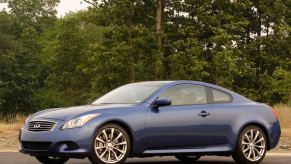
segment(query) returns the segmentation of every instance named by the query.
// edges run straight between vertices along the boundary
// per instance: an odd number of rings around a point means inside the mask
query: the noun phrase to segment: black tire
[[[255,126],[252,125],[245,128],[241,133],[237,143],[236,151],[232,154],[232,158],[238,163],[243,164],[257,164],[261,162],[264,158],[266,153],[267,147],[267,139],[265,133],[259,127]],[[258,156],[256,160],[255,155],[253,155],[253,160],[248,159],[248,157],[249,153],[252,149],[254,150],[254,146],[248,146],[251,144],[246,144],[245,142],[244,135],[249,135],[249,134],[251,130],[256,131],[254,132],[259,132],[259,136],[262,138],[264,142],[261,144],[264,145],[264,149],[258,148],[260,151],[252,151],[258,155]],[[254,136],[253,139],[249,140],[251,143],[257,143],[255,142],[261,139],[257,139],[253,141],[250,140],[252,140],[257,137]],[[249,151],[243,152],[243,148],[244,150],[248,149]],[[248,148],[251,147],[253,148]],[[244,140],[244,144],[243,143]],[[261,154],[259,155],[257,154]]]
[[[114,128],[116,131],[116,133],[121,133],[123,134],[122,139],[123,137],[123,144],[125,141],[127,145],[122,156],[118,161],[115,156],[116,161],[115,162],[111,161],[112,164],[120,164],[124,162],[128,157],[131,151],[131,145],[132,147],[131,141],[129,135],[125,129],[120,126],[116,124],[113,124],[109,123],[111,124],[106,124],[97,130],[95,134],[94,138],[92,142],[92,152],[90,156],[89,155],[89,160],[94,164],[105,164],[110,162],[107,162],[103,160],[100,157],[98,157],[97,152],[100,151],[96,149],[96,152],[95,149],[95,145],[98,141],[95,142],[96,139],[98,135],[102,135],[100,134],[105,130],[106,132],[106,130]],[[110,138],[110,140],[113,140],[112,143],[114,145],[114,138],[118,138],[116,136],[112,137],[113,136],[108,135],[108,138]],[[111,151],[111,157],[113,157],[113,151],[115,146],[112,146],[112,148],[109,148],[110,149],[109,152]],[[107,153],[107,155],[106,159],[109,156],[107,151],[108,147],[109,146],[103,146],[105,150],[106,148]],[[109,141],[110,143],[111,145],[111,141]],[[105,144],[108,145],[108,143]],[[102,151],[102,150],[103,149],[99,150]],[[119,156],[121,154],[120,152]],[[117,147],[119,148],[118,145]],[[115,153],[117,152],[116,150]],[[99,143],[100,145],[100,142]]]
[[[194,156],[179,155],[178,155],[174,157],[178,158],[177,159],[183,162],[185,162],[189,163],[197,161],[199,159],[200,159],[201,156],[200,155]]]
[[[69,160],[69,158],[65,157],[58,157],[42,156],[35,156],[36,159],[40,162],[44,164],[63,164]]]

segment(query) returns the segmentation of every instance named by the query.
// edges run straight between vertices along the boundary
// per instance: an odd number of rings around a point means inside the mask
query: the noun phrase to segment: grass
[[[0,133],[6,132],[9,131],[19,131],[22,126],[23,126],[24,122],[27,117],[26,115],[20,114],[11,114],[9,115],[4,117],[3,115],[0,115]]]
[[[18,123],[10,124],[0,123],[0,133],[6,132],[9,131],[18,131],[22,128],[23,124]]]
[[[288,106],[283,104],[279,104],[275,106],[275,108],[278,113],[278,119],[279,119],[282,131],[282,136],[286,136],[291,137],[291,106]]]
[[[28,116],[23,114],[11,114],[5,115],[5,116],[0,113],[0,123],[9,124],[15,124],[24,123],[24,122]]]

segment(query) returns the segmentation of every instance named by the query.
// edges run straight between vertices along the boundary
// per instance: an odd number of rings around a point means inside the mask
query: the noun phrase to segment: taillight
[[[272,107],[272,111],[275,117],[278,118],[278,114],[279,115],[277,111],[273,108]]]

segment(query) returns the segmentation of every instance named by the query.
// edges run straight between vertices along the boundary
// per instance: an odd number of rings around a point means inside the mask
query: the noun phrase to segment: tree
[[[25,0],[10,0],[8,1],[11,11],[11,15],[1,13],[1,18],[7,19],[5,23],[1,23],[2,26],[1,33],[5,34],[1,36],[6,38],[2,45],[4,49],[2,58],[3,60],[0,79],[1,83],[1,114],[8,114],[14,112],[29,112],[38,109],[39,99],[36,95],[39,88],[39,82],[38,80],[40,64],[39,54],[42,46],[38,44],[38,38],[44,28],[55,20],[55,7],[58,1],[41,1],[35,0],[31,1]]]
[[[19,20],[19,26],[29,27],[30,26],[34,28],[38,33],[42,32],[42,30],[48,26],[50,26],[56,19],[56,12],[57,14],[56,8],[59,2],[59,0],[8,0],[9,8],[11,9],[11,13]]]
[[[277,68],[273,73],[274,80],[272,82],[271,88],[271,93],[269,93],[271,96],[269,100],[270,102],[277,103],[283,103],[283,102],[291,104],[291,72],[289,71],[287,71],[281,68]],[[289,60],[289,62],[289,67],[291,64]]]
[[[55,8],[60,0],[9,0],[10,13],[0,12],[0,105],[1,113],[18,112],[29,112],[39,109],[51,107],[83,104],[118,86],[135,81],[184,79],[204,81],[217,84],[240,93],[254,100],[277,103],[282,102],[287,103],[290,98],[290,73],[291,15],[290,0],[286,1],[279,0],[265,1],[242,0],[238,1],[228,0],[136,0],[83,0],[91,5],[87,10],[69,14],[62,18],[57,18]]]
[[[132,51],[132,33],[134,24],[133,15],[134,15],[135,5],[133,0],[129,0],[115,1],[105,0],[101,2],[100,2],[93,0],[86,0],[84,1],[92,5],[96,10],[100,9],[110,17],[112,17],[112,23],[122,26],[126,26],[127,30],[127,37],[126,37],[128,48],[129,46],[127,57],[128,55],[129,62],[129,66],[130,70],[129,79],[130,82],[134,82],[136,80],[135,75],[136,77],[135,63],[134,58],[135,60],[135,56]]]
[[[284,3],[280,0],[270,1],[252,1],[246,0],[235,3],[240,9],[237,17],[245,18],[247,23],[248,24],[244,25],[245,32],[241,34],[241,39],[238,43],[238,48],[244,56],[240,57],[243,58],[245,64],[240,68],[246,70],[237,80],[236,85],[242,87],[236,87],[240,90],[243,89],[244,94],[253,99],[260,101],[270,100],[269,93],[271,82],[273,72],[279,67],[281,62],[286,63],[290,57],[290,53],[285,46],[287,45],[286,39],[288,35],[288,25],[286,25],[286,17],[288,9]]]

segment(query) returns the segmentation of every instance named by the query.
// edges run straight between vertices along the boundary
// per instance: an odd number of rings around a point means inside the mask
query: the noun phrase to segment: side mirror
[[[159,99],[158,99],[153,102],[152,106],[154,107],[158,107],[171,105],[172,102],[171,99],[163,98]]]

